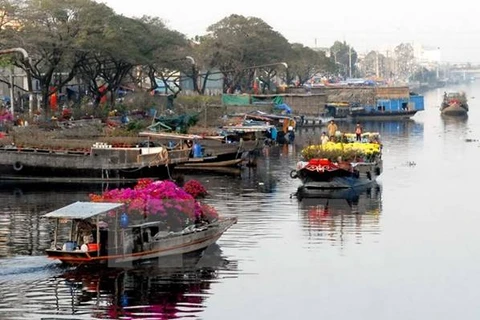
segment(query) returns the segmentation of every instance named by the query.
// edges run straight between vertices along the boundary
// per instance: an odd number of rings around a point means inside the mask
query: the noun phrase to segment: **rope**
[[[236,156],[235,158],[237,159],[239,154],[242,152],[243,153],[243,151],[242,151],[244,142],[243,138],[240,138],[239,147],[238,145]]]

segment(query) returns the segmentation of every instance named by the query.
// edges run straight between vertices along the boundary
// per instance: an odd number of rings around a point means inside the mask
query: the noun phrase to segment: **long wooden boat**
[[[201,169],[208,168],[239,167],[250,160],[249,157],[254,151],[258,149],[260,144],[259,140],[247,141],[240,139],[240,141],[226,141],[225,136],[208,136],[168,133],[141,132],[140,135],[157,141],[161,141],[162,145],[174,144],[175,148],[188,148],[189,152],[189,156],[187,160],[176,166],[176,169],[195,168]]]
[[[35,180],[65,182],[102,182],[106,181],[117,182],[149,177],[159,179],[168,178],[175,165],[187,161],[189,152],[183,151],[171,151],[161,147],[114,147],[104,144],[94,144],[90,149],[83,151],[40,149],[35,147],[23,148],[12,146],[4,146],[0,148],[0,180]]]
[[[44,217],[56,220],[53,243],[53,248],[45,250],[48,257],[70,265],[90,265],[107,264],[111,266],[123,265],[140,261],[190,253],[203,250],[218,240],[224,232],[237,222],[237,217],[221,218],[215,222],[199,225],[192,225],[183,230],[174,232],[162,229],[162,222],[152,221],[126,226],[121,226],[121,216],[118,210],[124,206],[120,203],[90,202],[76,202],[67,206],[51,212]],[[69,224],[70,230],[69,235],[63,246],[59,246],[59,223]],[[87,231],[95,241],[82,240],[81,235]],[[104,219],[108,212],[111,216],[114,211],[114,219],[109,219],[110,223],[105,223]]]

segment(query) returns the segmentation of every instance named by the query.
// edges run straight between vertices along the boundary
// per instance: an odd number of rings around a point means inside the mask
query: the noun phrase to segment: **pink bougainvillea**
[[[141,219],[152,221],[164,221],[171,229],[180,229],[195,223],[206,222],[210,223],[218,219],[218,212],[212,207],[200,202],[195,199],[200,194],[206,194],[206,191],[200,183],[193,183],[189,184],[194,195],[188,192],[171,181],[155,181],[148,179],[142,179],[132,188],[128,188],[114,189],[107,191],[100,195],[96,194],[90,194],[90,200],[96,202],[118,202],[125,203],[127,213],[135,220]]]
[[[190,180],[185,183],[184,187],[184,190],[195,198],[198,199],[198,198],[206,196],[208,193],[206,189],[199,181],[195,180]]]

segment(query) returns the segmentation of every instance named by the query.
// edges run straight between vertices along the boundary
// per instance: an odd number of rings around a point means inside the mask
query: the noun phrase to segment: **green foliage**
[[[249,69],[250,67],[281,62],[287,60],[290,47],[288,41],[279,33],[261,19],[254,17],[246,17],[239,15],[233,14],[208,27],[209,35],[204,38],[204,41],[208,41],[208,55],[215,58],[215,65],[225,76],[224,89],[236,87],[241,84],[241,80],[248,75],[253,81],[253,70]],[[263,69],[269,74],[268,81],[276,74],[275,69],[279,69],[279,65],[267,67]]]
[[[298,79],[301,85],[304,83],[318,73],[332,71],[332,66],[330,60],[326,57],[325,52],[320,51],[316,51],[308,47],[303,46],[302,44],[295,43],[291,45],[291,55],[287,61],[288,65],[287,75],[284,81],[289,84],[293,82],[293,80]]]
[[[351,59],[352,73],[353,75],[353,69],[356,63],[358,55],[356,51],[349,45],[345,42],[335,41],[335,42],[330,49],[330,58],[338,67],[340,72],[345,76],[349,75],[350,61]]]

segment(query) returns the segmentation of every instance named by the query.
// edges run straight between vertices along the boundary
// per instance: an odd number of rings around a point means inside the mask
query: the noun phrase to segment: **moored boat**
[[[377,121],[408,119],[412,117],[418,112],[424,110],[424,96],[411,92],[408,87],[361,86],[331,86],[325,88],[324,91],[328,98],[328,102],[325,108],[328,113],[336,119],[348,119],[351,121]]]
[[[312,145],[305,148],[301,151],[303,159],[297,163],[296,169],[292,170],[290,173],[291,178],[300,179],[302,183],[297,193],[301,197],[314,197],[324,195],[325,190],[334,190],[360,188],[370,185],[375,182],[377,177],[381,175],[383,168],[383,163],[381,157],[381,145],[378,139],[378,134],[364,133],[361,143],[354,141],[354,135],[348,134],[343,135],[344,142],[328,142],[322,145]]]
[[[164,146],[173,145],[168,149],[175,150],[189,149],[187,161],[177,164],[174,170],[191,169],[205,169],[210,170],[216,168],[227,168],[225,167],[237,168],[242,166],[249,160],[248,156],[260,146],[259,140],[254,140],[246,141],[242,139],[238,141],[230,141],[224,136],[219,135],[215,136],[169,133],[157,132],[141,132],[140,136],[148,137]]]
[[[217,241],[224,232],[237,222],[236,217],[220,218],[213,208],[198,201],[185,190],[168,181],[158,181],[148,182],[142,181],[133,189],[124,189],[112,190],[100,196],[92,195],[93,202],[76,202],[46,214],[46,218],[55,219],[55,227],[52,248],[45,250],[48,257],[70,265],[89,265],[108,264],[108,266],[119,266],[144,260],[155,259],[201,251]],[[67,229],[69,234],[61,240]],[[139,206],[143,208],[139,211]]]
[[[445,92],[442,103],[440,107],[441,114],[448,116],[464,116],[468,114],[469,108],[466,96],[464,92],[448,92],[450,93]]]
[[[132,147],[117,147],[104,143],[95,143],[90,148],[79,151],[68,149],[46,149],[34,147],[22,147],[7,145],[0,148],[0,180],[34,180],[64,182],[126,181],[149,177],[159,179],[168,178],[175,165],[187,160],[188,153],[179,151],[170,151],[161,147],[138,146]]]

